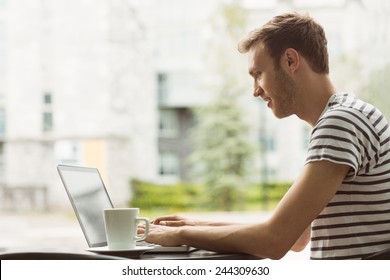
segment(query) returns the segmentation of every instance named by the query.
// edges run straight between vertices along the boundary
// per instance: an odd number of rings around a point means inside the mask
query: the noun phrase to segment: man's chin
[[[282,119],[290,116],[293,114],[289,113],[289,114],[284,112],[280,112],[273,110],[272,109],[274,116],[278,119]]]

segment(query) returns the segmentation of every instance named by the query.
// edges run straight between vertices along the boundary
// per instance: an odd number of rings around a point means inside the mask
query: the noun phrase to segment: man
[[[349,94],[338,93],[329,76],[327,41],[323,29],[309,16],[296,13],[288,13],[275,17],[261,28],[253,31],[239,43],[239,51],[249,55],[249,73],[254,79],[254,96],[262,98],[277,118],[283,118],[294,114],[311,125],[313,129],[306,162],[300,175],[280,202],[269,220],[265,222],[255,222],[251,224],[232,224],[195,221],[176,216],[161,217],[155,220],[147,241],[168,246],[184,244],[219,252],[240,252],[273,259],[280,259],[290,250],[300,251],[304,248],[311,238],[311,259],[358,259],[390,247],[390,151],[390,131],[386,120],[379,110]]]

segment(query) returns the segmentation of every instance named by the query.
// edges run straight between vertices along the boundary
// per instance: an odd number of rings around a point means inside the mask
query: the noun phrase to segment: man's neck
[[[318,120],[326,106],[331,96],[335,94],[337,91],[336,87],[333,84],[328,75],[316,75],[311,79],[309,79],[302,89],[301,97],[302,97],[301,105],[298,109],[296,115],[300,118],[308,123],[312,126],[314,126]]]

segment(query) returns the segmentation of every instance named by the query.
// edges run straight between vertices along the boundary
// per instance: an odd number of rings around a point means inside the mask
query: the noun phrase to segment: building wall
[[[163,135],[160,135],[158,144],[159,150],[159,154],[170,153],[176,156],[178,160],[177,174],[173,174],[173,179],[178,180],[188,181],[192,179],[191,176],[190,156],[193,150],[190,134],[190,130],[193,126],[194,122],[194,118],[193,114],[190,109],[186,108],[175,108],[177,109],[172,109],[175,113],[177,117],[178,121],[178,134],[174,137],[167,137]],[[164,176],[160,172],[160,175]]]
[[[97,0],[68,1],[64,0],[37,0],[29,1],[9,0],[4,8],[6,77],[4,83],[6,116],[4,184],[11,186],[19,186],[23,184],[48,186],[50,203],[54,205],[69,205],[56,170],[56,164],[60,162],[99,167],[116,205],[125,205],[130,195],[130,179],[135,177],[155,180],[157,165],[157,115],[148,35],[144,29],[143,22],[147,16],[147,8],[140,8],[137,1],[115,0],[111,1]],[[44,130],[43,112],[52,113],[52,127]],[[51,99],[48,105],[44,98],[48,94]]]

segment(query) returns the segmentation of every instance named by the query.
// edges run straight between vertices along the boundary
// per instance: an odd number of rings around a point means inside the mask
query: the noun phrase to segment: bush
[[[145,182],[137,180],[132,180],[131,183],[133,193],[133,197],[129,206],[152,210],[161,209],[180,211],[184,211],[206,207],[207,202],[204,193],[204,186],[188,183],[179,183],[171,185],[160,185],[148,182]]]
[[[162,185],[136,180],[131,181],[133,197],[129,204],[130,207],[138,207],[147,211],[156,211],[163,210],[164,212],[191,211],[199,211],[222,210],[224,209],[215,209],[210,193],[204,185],[188,183],[179,183],[171,185]],[[273,182],[268,184],[266,189],[260,184],[250,184],[241,191],[241,198],[237,200],[242,203],[236,204],[233,210],[251,210],[262,209],[264,201],[272,205],[276,205],[288,190],[291,185],[289,182]]]
[[[275,200],[279,201],[284,195],[288,190],[292,184],[293,183],[287,182],[273,182],[269,184],[268,194],[268,198],[271,200]]]
[[[245,201],[247,205],[251,208],[255,208],[261,206],[265,202],[271,202],[272,205],[276,205],[281,199],[290,187],[292,183],[288,182],[272,182],[267,185],[266,189],[262,184],[252,184],[244,191],[245,195]]]

